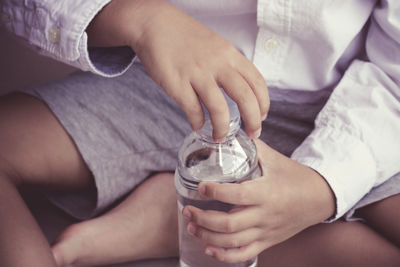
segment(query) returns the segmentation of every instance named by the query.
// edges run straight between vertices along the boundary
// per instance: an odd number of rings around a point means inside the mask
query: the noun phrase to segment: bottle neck
[[[215,143],[215,142],[212,136],[212,129],[213,131],[212,125],[210,119],[206,119],[205,123],[201,129],[197,131],[197,134],[205,141],[211,143]],[[237,132],[239,131],[241,122],[240,117],[235,117],[230,121],[230,125],[229,130],[225,139],[225,141],[228,141],[234,138],[235,138]]]

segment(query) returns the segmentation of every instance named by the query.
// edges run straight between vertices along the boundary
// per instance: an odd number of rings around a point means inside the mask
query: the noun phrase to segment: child
[[[400,5],[395,1],[285,1],[218,1],[100,0],[70,2],[5,1],[2,10],[11,16],[6,26],[46,53],[65,62],[100,75],[77,73],[64,80],[3,97],[0,103],[1,144],[0,171],[0,264],[7,266],[43,266],[98,265],[148,258],[177,256],[176,201],[171,172],[175,167],[177,150],[186,133],[201,128],[204,120],[200,100],[210,112],[215,140],[220,142],[227,132],[229,115],[220,87],[238,104],[247,134],[256,141],[263,177],[238,185],[202,183],[198,191],[210,198],[244,206],[233,213],[203,211],[187,205],[182,212],[189,220],[187,231],[208,243],[204,253],[224,262],[241,262],[260,254],[259,266],[397,266],[400,262],[400,234],[398,209],[400,184],[399,165],[400,58],[399,21]],[[83,221],[66,229],[51,250],[16,190],[20,184],[30,184],[52,191],[48,195],[53,202]],[[115,202],[127,195],[120,204],[108,211]],[[141,61],[131,67],[135,54]],[[365,223],[353,220],[361,217]]]

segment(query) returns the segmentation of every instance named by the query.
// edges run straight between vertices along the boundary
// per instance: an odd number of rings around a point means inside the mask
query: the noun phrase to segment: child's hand
[[[249,61],[226,40],[165,0],[113,0],[96,16],[87,29],[89,44],[93,46],[114,46],[129,45],[136,53],[154,81],[160,85],[170,97],[172,97],[186,114],[194,131],[200,129],[204,121],[202,108],[199,99],[203,102],[210,114],[213,127],[213,136],[215,140],[220,140],[226,135],[229,129],[229,111],[225,100],[219,88],[223,89],[238,105],[247,133],[251,137],[257,137],[261,130],[261,121],[266,115],[269,108],[269,99],[268,92],[264,79],[253,64]]]
[[[229,113],[227,104],[219,88],[223,88],[228,95],[238,104],[240,112],[245,123],[247,133],[252,137],[258,136],[261,129],[261,120],[267,113],[269,103],[268,92],[263,78],[256,68],[226,40],[170,4],[163,1],[159,3],[155,11],[151,11],[143,27],[141,36],[132,43],[133,48],[152,78],[164,89],[166,93],[174,99],[186,114],[194,130],[200,129],[204,121],[203,114],[199,99],[203,102],[210,113],[213,129],[213,136],[215,140],[222,139],[227,133],[229,129]]]
[[[190,217],[187,229],[190,233],[203,240],[208,244],[205,250],[206,253],[221,261],[232,263],[243,262],[256,256],[264,250],[291,237],[309,226],[316,224],[332,216],[335,210],[334,197],[328,185],[322,177],[313,170],[290,159],[273,150],[261,141],[256,140],[260,163],[263,170],[263,177],[240,184],[220,184],[207,182],[200,185],[199,190],[205,197],[240,206],[229,213],[214,211],[206,211],[190,206],[186,206],[183,211],[184,217]]]
[[[226,93],[238,104],[241,115],[245,123],[247,133],[252,137],[258,137],[261,129],[261,120],[267,113],[269,103],[268,92],[263,78],[254,65],[250,62],[226,40],[167,2],[161,1],[155,1],[159,2],[156,8],[150,11],[146,22],[143,26],[141,36],[133,41],[132,47],[153,79],[163,88],[168,95],[174,99],[187,116],[194,130],[200,129],[204,121],[203,114],[199,99],[203,102],[210,114],[213,127],[213,136],[215,140],[222,139],[227,133],[229,129],[229,113],[227,104],[219,88],[223,88]]]

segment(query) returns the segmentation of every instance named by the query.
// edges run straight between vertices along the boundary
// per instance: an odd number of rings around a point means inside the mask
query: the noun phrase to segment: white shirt
[[[314,130],[294,152],[292,158],[318,171],[326,180],[335,194],[337,210],[334,219],[343,215],[374,187],[382,183],[400,171],[400,0],[333,0],[329,1],[311,0],[169,0],[174,4],[232,42],[261,72],[270,88],[313,91],[325,89],[334,90],[329,100],[316,119]],[[93,18],[110,0],[81,0],[67,1],[45,0],[3,0],[2,19],[7,28],[30,43],[42,53],[74,66],[108,77],[119,75],[130,66],[135,55],[128,48],[100,49],[88,49],[85,29]],[[299,103],[300,99],[286,99]]]

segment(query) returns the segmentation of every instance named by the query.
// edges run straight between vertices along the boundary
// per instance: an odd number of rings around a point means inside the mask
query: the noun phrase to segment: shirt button
[[[56,28],[52,28],[48,31],[48,35],[47,37],[50,42],[54,43],[58,43],[60,40],[60,29],[55,27]]]
[[[264,43],[264,49],[267,53],[271,53],[275,51],[279,45],[279,43],[276,39],[270,38],[272,39],[267,39]]]

